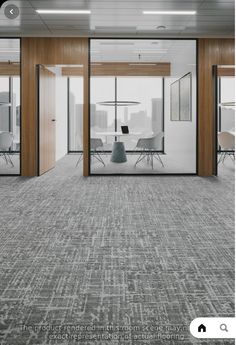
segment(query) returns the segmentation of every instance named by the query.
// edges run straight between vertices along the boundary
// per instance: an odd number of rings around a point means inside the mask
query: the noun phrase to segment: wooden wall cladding
[[[170,76],[171,72],[171,63],[145,63],[147,64],[141,63],[108,63],[91,63],[90,75],[93,76],[153,76]],[[80,67],[73,66],[75,67],[62,67],[62,76],[81,76],[83,73],[83,69]]]
[[[84,163],[83,167],[84,171],[84,176],[88,176],[89,172],[88,132],[89,123],[88,104],[88,87],[89,83],[88,78],[88,38],[33,38],[22,38],[22,99],[21,103],[22,107],[22,114],[21,131],[22,135],[21,150],[21,172],[23,176],[37,176],[38,151],[37,141],[37,128],[38,124],[37,117],[37,84],[36,67],[38,64],[47,65],[64,64],[83,65],[84,87]]]
[[[171,67],[170,63],[160,63],[152,62],[144,64],[145,63],[120,63],[114,62],[116,63],[110,62],[112,63],[91,63],[91,76],[152,76],[150,77],[159,76],[170,76],[171,72]]]
[[[30,38],[22,38],[22,141],[21,145],[22,151],[21,160],[22,176],[37,176],[37,170],[38,151],[37,142],[37,89],[36,66],[38,64],[52,65],[59,64],[64,64],[83,65],[84,89],[84,176],[88,176],[89,172],[89,106],[88,102],[89,88],[89,82],[88,77],[89,73],[88,58],[88,38]],[[215,130],[213,87],[213,80],[212,71],[213,65],[234,65],[234,39],[213,39],[203,38],[198,40],[198,67],[199,71],[198,84],[198,173],[202,176],[210,176],[214,174],[215,158]],[[121,65],[117,70],[117,75],[123,74],[125,66]],[[158,72],[168,76],[170,67],[169,63],[165,68],[165,72]],[[102,69],[97,64],[96,68],[98,75]],[[106,65],[107,73],[112,73],[108,69]],[[109,65],[109,69],[113,67]],[[114,68],[112,72],[114,76]]]
[[[4,63],[0,63],[0,76],[20,76],[20,64]]]
[[[234,39],[219,39],[203,38],[198,40],[198,174],[201,176],[212,176],[215,172],[215,158],[216,154],[215,149],[215,138],[216,130],[215,125],[214,102],[213,68],[214,65],[234,65],[235,54],[234,47]]]
[[[235,75],[235,68],[219,67],[217,69],[217,73],[218,77],[223,77],[227,76],[234,77]]]
[[[84,72],[83,70],[83,66],[81,64],[81,67],[62,67],[62,71],[61,72],[62,76],[71,77],[76,77],[81,76],[79,77],[83,76]]]

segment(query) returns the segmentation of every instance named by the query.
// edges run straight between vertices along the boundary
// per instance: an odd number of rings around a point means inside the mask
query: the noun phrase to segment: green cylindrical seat
[[[111,158],[111,162],[118,163],[122,163],[127,162],[127,158],[125,150],[125,147],[123,142],[114,142],[113,145],[112,153]]]

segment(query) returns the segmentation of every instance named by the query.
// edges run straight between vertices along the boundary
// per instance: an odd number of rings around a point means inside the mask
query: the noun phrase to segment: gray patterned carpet
[[[74,169],[76,157],[70,156],[60,161],[56,169],[39,178],[0,177],[0,184],[0,329],[0,345],[70,344],[97,345],[190,345],[194,344],[227,345],[235,344],[233,340],[197,340],[189,334],[188,328],[192,318],[207,316],[234,316],[234,223],[233,184],[234,172],[232,164],[220,168],[219,178],[131,176],[82,178],[80,169]]]

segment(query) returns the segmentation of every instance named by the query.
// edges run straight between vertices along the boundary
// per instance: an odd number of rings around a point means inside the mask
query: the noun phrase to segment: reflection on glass
[[[70,77],[69,80],[69,120],[69,152],[79,152],[83,150],[83,77]]]
[[[227,145],[227,132],[232,136],[232,140],[234,143],[235,131],[235,77],[223,76],[218,78],[218,126],[218,152],[220,153],[234,151],[234,145]],[[224,133],[226,133],[226,137],[224,139]],[[221,157],[223,160],[223,156],[221,153]],[[224,161],[227,157],[226,155]],[[232,147],[225,147],[230,146]],[[230,141],[230,136],[229,139]]]
[[[145,40],[139,39],[126,42],[119,38],[119,48],[115,39],[103,40],[94,38],[91,42],[91,67],[90,130],[91,163],[90,168],[92,174],[147,174],[196,173],[196,49],[196,40]],[[176,83],[181,86],[177,88],[175,93],[171,92],[172,85]],[[174,117],[173,113],[179,115]]]
[[[226,102],[233,103],[235,102],[235,78],[233,77],[220,77],[219,80],[220,85],[219,92],[219,103],[223,105],[221,106],[220,107],[220,116],[219,127],[219,131],[229,131],[235,128],[235,106],[233,105],[231,106],[226,104],[228,103]]]
[[[136,101],[140,103],[134,106],[118,107],[117,126],[118,130],[120,130],[121,126],[125,125],[129,127],[130,133],[138,133],[142,137],[150,137],[163,131],[163,82],[162,78],[149,77],[151,78],[143,77],[119,77],[117,80],[117,94],[118,100]],[[136,147],[137,141],[137,136],[129,136],[123,138],[127,150],[132,150]],[[163,150],[162,146],[157,149]]]
[[[115,120],[115,107],[107,105],[101,105],[100,102],[108,102],[115,101],[115,77],[92,77],[90,83],[91,102],[90,105],[90,134],[91,138],[102,138],[104,145],[104,150],[111,150],[114,137],[113,139],[111,136],[104,136],[104,132],[114,132],[116,127]]]
[[[0,77],[0,175],[11,175],[20,174],[20,60],[20,45],[18,39],[0,39],[0,46],[4,46],[5,51],[9,48],[9,54],[2,54],[0,49],[0,59],[2,66],[6,65],[6,73],[4,76],[4,68],[2,68],[2,74]],[[14,48],[14,52],[11,52],[12,48]],[[8,71],[12,69],[10,73]],[[18,66],[18,69],[15,67]]]

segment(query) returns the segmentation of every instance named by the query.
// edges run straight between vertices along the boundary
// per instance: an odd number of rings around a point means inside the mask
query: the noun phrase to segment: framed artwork
[[[180,78],[179,81],[180,103],[180,110],[179,112],[180,116],[179,120],[182,121],[192,121],[192,101],[191,103],[192,95],[192,86],[191,73],[189,73]]]
[[[180,119],[180,95],[179,80],[176,81],[170,85],[170,120],[173,121],[179,121]]]

